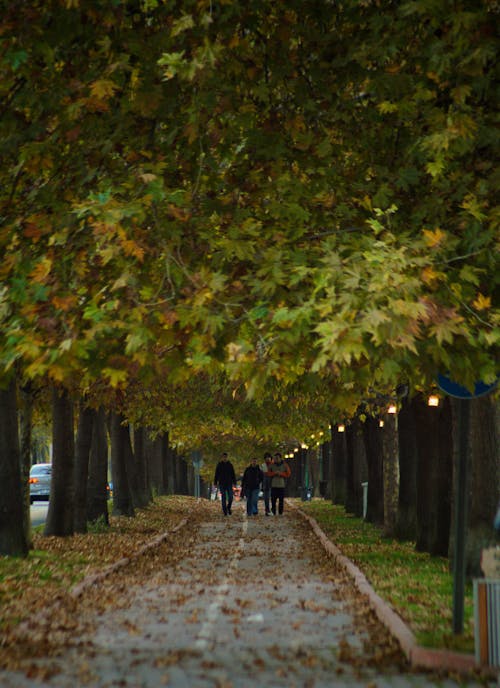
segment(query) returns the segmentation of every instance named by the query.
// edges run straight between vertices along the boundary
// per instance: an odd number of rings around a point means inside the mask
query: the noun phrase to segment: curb
[[[409,663],[412,668],[438,671],[455,672],[461,674],[479,673],[486,678],[496,678],[498,674],[494,667],[489,667],[477,664],[474,655],[445,650],[429,648],[418,645],[415,636],[398,614],[375,592],[362,572],[334,545],[315,520],[292,503],[288,502],[290,507],[300,514],[309,524],[327,552],[345,569],[352,579],[359,592],[367,597],[372,608],[379,619],[398,642]]]
[[[76,599],[83,594],[83,592],[95,584],[103,580],[111,574],[122,568],[152,549],[162,544],[169,536],[182,528],[188,522],[188,518],[184,518],[174,527],[170,530],[163,533],[141,547],[128,557],[125,557],[117,561],[95,574],[91,574],[87,576],[81,581],[69,590],[69,594],[72,598]]]
[[[144,545],[127,557],[118,560],[109,566],[94,574],[90,574],[84,578],[74,586],[68,590],[67,594],[71,598],[75,600],[82,595],[84,591],[101,581],[114,572],[125,566],[149,550],[160,545],[165,540],[173,533],[179,530],[189,521],[185,518],[170,530],[163,533]],[[20,636],[25,632],[29,634],[31,626],[34,620],[42,623],[48,618],[49,612],[57,611],[58,607],[63,603],[64,593],[60,592],[54,599],[52,603],[42,611],[29,619],[20,622],[15,632]]]

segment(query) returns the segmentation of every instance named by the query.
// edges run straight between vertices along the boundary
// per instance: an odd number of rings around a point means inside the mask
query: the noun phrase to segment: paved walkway
[[[402,652],[370,610],[365,599],[356,592],[344,571],[337,570],[306,522],[289,509],[282,517],[257,517],[247,520],[242,503],[236,504],[231,517],[223,517],[215,503],[209,519],[187,525],[153,549],[84,592],[69,610],[67,604],[44,626],[35,624],[22,643],[38,637],[31,659],[25,663],[25,673],[0,672],[1,688],[23,688],[27,686],[119,688],[237,688],[251,686],[270,688],[323,688],[334,686],[373,688],[412,688],[432,686],[443,688],[478,685],[409,671]],[[45,632],[45,644],[39,640]]]

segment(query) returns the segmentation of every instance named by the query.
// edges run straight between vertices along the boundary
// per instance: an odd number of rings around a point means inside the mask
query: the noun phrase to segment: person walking
[[[264,455],[264,463],[261,464],[261,469],[263,473],[263,479],[262,486],[265,510],[265,515],[270,517],[271,513],[270,505],[271,495],[271,477],[269,472],[271,469],[273,459],[271,453],[267,452]]]
[[[282,515],[284,510],[284,504],[285,482],[291,475],[291,471],[287,463],[284,461],[280,452],[276,452],[274,455],[274,461],[269,472],[271,477],[271,507],[273,515],[276,515],[276,506],[278,502],[278,511],[279,515]]]
[[[257,458],[252,458],[249,466],[245,469],[242,480],[242,490],[244,493],[247,500],[247,516],[258,516],[258,502],[260,487],[263,480],[263,473],[257,462]]]
[[[225,516],[231,515],[231,510],[233,499],[233,486],[236,485],[236,478],[234,468],[228,457],[228,453],[224,452],[216,467],[214,478],[214,483],[219,489],[221,493],[221,499],[222,511]]]

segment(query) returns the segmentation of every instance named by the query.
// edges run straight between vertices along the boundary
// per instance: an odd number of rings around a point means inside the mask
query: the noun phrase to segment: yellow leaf
[[[434,282],[435,282],[438,277],[438,273],[431,267],[425,267],[422,271],[421,275],[422,281],[426,284],[430,285]]]
[[[423,232],[425,239],[427,245],[431,248],[435,248],[442,244],[446,237],[446,233],[438,227],[434,230],[430,230],[424,229]]]
[[[41,283],[46,279],[50,272],[52,267],[52,260],[44,256],[37,264],[30,274],[30,275],[34,282]]]
[[[488,296],[484,296],[480,292],[474,301],[473,305],[475,309],[480,311],[489,309],[491,306],[491,298]]]
[[[105,377],[109,378],[109,381],[112,387],[117,387],[121,382],[125,382],[127,379],[127,373],[125,370],[121,370],[110,368],[104,368],[102,372]]]
[[[94,82],[90,85],[90,91],[92,96],[101,100],[105,100],[113,96],[118,87],[112,80],[105,79],[101,79]]]

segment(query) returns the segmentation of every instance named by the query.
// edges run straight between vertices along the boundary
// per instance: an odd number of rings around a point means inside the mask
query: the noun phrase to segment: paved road
[[[207,519],[188,525],[156,549],[85,593],[72,608],[67,606],[48,623],[32,621],[24,641],[33,643],[33,661],[25,666],[31,678],[19,673],[0,672],[1,688],[23,688],[27,686],[122,688],[155,688],[166,685],[175,688],[323,688],[334,686],[373,688],[419,688],[425,686],[456,688],[461,683],[424,674],[409,674],[404,658],[342,572],[337,570],[299,515],[289,512],[280,517],[246,519],[242,504],[236,505],[232,516],[224,518],[219,512],[220,506],[215,503]]]
[[[47,516],[48,508],[48,501],[36,501],[31,505],[30,510],[31,526],[33,527],[44,524],[46,520]]]

